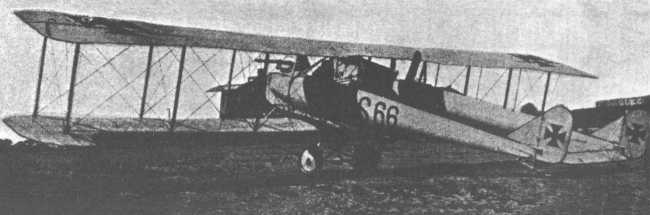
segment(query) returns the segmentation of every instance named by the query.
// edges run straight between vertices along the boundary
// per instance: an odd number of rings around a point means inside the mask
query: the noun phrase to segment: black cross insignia
[[[560,131],[563,127],[562,125],[554,124],[550,123],[550,129],[547,127],[545,130],[544,139],[546,139],[551,138],[547,145],[550,146],[560,148],[560,147],[558,143],[562,143],[565,141],[566,137],[566,132],[560,132]]]
[[[628,139],[631,143],[640,144],[643,139],[646,132],[646,130],[642,125],[634,123],[632,123],[631,126],[627,126],[628,134]]]
[[[554,65],[554,62],[535,56],[531,55],[517,54],[513,54],[511,53],[510,55],[518,58],[523,61],[527,63],[534,64],[536,64],[542,67],[549,67]]]

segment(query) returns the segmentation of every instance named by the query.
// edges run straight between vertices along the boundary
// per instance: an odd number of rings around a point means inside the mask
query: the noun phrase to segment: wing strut
[[[507,81],[506,88],[503,105],[503,108],[506,109],[507,107],[509,97],[509,93],[510,89],[512,76],[513,70],[513,68],[508,68],[508,77]]]
[[[405,79],[405,80],[415,82],[415,76],[417,72],[418,67],[422,59],[421,54],[419,51],[416,51],[413,56],[411,60],[411,63]]]
[[[143,118],[145,113],[145,107],[147,95],[149,81],[150,77],[150,73],[152,62],[152,57],[154,49],[154,46],[149,46],[148,56],[145,75],[143,92],[142,97],[140,108],[139,120],[142,121]]]
[[[44,67],[45,58],[47,46],[48,37],[44,36],[43,38],[42,47],[39,66],[39,70],[37,83],[34,107],[32,117],[37,117],[40,103],[40,98],[42,82]]]
[[[226,87],[227,87],[225,91],[221,91],[222,95],[222,98],[224,97],[224,93],[229,93],[232,88],[232,82],[235,64],[237,52],[237,50],[233,50],[231,58],[231,61],[229,70],[228,81]],[[222,111],[225,110],[230,110],[229,106],[228,99],[222,99],[223,103],[221,105],[222,107],[220,111],[220,116],[222,113],[225,114],[227,113]],[[267,66],[265,66],[265,71],[267,68]]]
[[[437,87],[438,80],[440,69],[440,63],[437,63],[437,66],[435,78],[434,87]]]
[[[513,105],[513,109],[511,110],[515,110],[516,109],[518,104],[518,100],[520,85],[521,77],[522,73],[522,69],[520,68],[519,70],[517,83],[515,93]]]
[[[174,101],[173,111],[170,124],[170,131],[173,132],[175,128],[179,100],[181,88],[183,73],[185,60],[186,50],[187,46],[183,46],[181,52],[181,56],[179,64],[179,69],[177,81],[176,85],[176,89]]]
[[[478,79],[477,84],[476,94],[475,97],[478,98],[479,98],[478,96],[480,91],[480,87],[482,76],[483,71],[483,67],[480,67]],[[490,92],[488,91],[491,91],[492,87],[486,91],[486,94]],[[498,78],[497,81],[499,80]]]
[[[426,83],[427,81],[427,62],[425,61],[422,62],[422,67],[418,81],[418,82],[422,83]]]
[[[232,86],[232,82],[234,70],[235,63],[237,50],[233,50],[231,59],[231,63],[229,73],[228,81],[227,83],[228,91],[230,91]]]
[[[465,84],[464,86],[463,95],[467,96],[468,94],[468,90],[471,72],[471,66],[468,65],[467,67],[466,74]]]
[[[263,66],[263,70],[262,74],[258,74],[261,76],[264,76],[259,78],[265,78],[268,73],[269,62],[270,58],[270,55],[267,51],[265,54],[265,60]]]
[[[550,84],[551,72],[547,72],[547,78],[546,82],[545,87],[543,98],[541,109],[542,113],[543,112],[545,111],[545,107],[547,99],[549,87]]]
[[[69,134],[71,129],[71,119],[74,97],[74,93],[76,78],[78,64],[80,48],[80,43],[75,43],[75,47],[74,54],[71,76],[68,98],[67,110],[65,123],[63,133],[65,134]]]

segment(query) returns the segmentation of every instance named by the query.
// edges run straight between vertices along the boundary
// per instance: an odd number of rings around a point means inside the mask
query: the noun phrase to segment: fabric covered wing
[[[358,55],[409,60],[415,51],[421,51],[423,61],[438,63],[445,65],[470,66],[489,68],[518,68],[549,72],[564,75],[592,78],[597,78],[595,76],[563,64],[532,55],[432,48],[417,48],[398,46],[327,41],[308,39],[260,35],[223,31],[155,24],[138,21],[131,21],[108,18],[77,15],[51,11],[33,10],[14,11],[17,16],[31,27],[44,36],[61,41],[80,43],[97,43],[143,45],[176,46],[191,46],[211,48],[219,48],[283,54],[317,56],[345,56]]]

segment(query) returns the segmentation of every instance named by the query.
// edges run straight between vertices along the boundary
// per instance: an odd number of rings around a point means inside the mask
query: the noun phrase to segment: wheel
[[[361,171],[365,172],[377,169],[378,164],[381,159],[381,155],[379,151],[375,146],[368,144],[363,144],[355,146],[352,159],[352,164],[355,170]]]
[[[308,176],[313,176],[317,174],[322,169],[323,163],[323,157],[322,152],[317,145],[313,145],[303,150],[298,161],[299,168],[302,173]]]

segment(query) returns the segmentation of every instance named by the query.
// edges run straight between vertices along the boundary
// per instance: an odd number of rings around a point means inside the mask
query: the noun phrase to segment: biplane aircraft
[[[631,109],[614,113],[607,112],[607,122],[589,123],[574,121],[573,113],[564,106],[560,105],[545,109],[551,75],[596,78],[595,76],[563,64],[532,55],[432,48],[417,48],[397,46],[326,41],[298,38],[259,35],[155,24],[150,23],[37,10],[21,10],[14,13],[24,22],[44,37],[37,84],[34,111],[31,116],[7,116],[3,121],[21,136],[34,141],[58,145],[93,146],[93,136],[81,135],[90,132],[137,132],[151,134],[206,132],[255,132],[316,130],[322,134],[319,142],[307,143],[299,156],[298,167],[303,173],[311,175],[319,172],[326,161],[323,148],[337,154],[343,147],[352,146],[351,164],[356,168],[364,169],[375,168],[380,159],[382,147],[399,139],[431,140],[432,144],[441,140],[516,156],[524,160],[554,164],[569,165],[623,161],[641,158],[645,153],[650,120],[646,110]],[[97,44],[149,48],[144,77],[139,117],[115,119],[74,117],[75,87],[85,79],[76,79],[81,48]],[[220,109],[211,120],[177,120],[181,84],[193,76],[184,74],[187,51],[195,48],[233,50],[227,83],[203,89],[204,92],[221,95]],[[66,113],[64,117],[44,116],[39,111],[46,48],[49,39],[75,45],[67,97]],[[181,50],[181,54],[174,54],[179,63],[172,110],[167,119],[146,117],[148,108],[147,93],[151,69],[156,62],[151,59],[153,50],[162,47],[173,47]],[[515,69],[543,74],[547,77],[540,111],[535,107],[516,110],[508,108],[513,73]],[[501,68],[508,74],[503,106],[469,96],[468,89],[472,68]],[[441,87],[427,83],[427,67],[437,64],[436,79],[441,66],[450,65],[464,68],[466,76],[463,91],[450,87]],[[237,52],[256,52],[259,56],[248,60],[262,66],[242,84],[232,84]],[[404,78],[398,79],[397,60],[411,62]],[[581,118],[602,118],[603,111],[582,112]],[[272,55],[294,56],[294,59],[276,59]],[[100,66],[110,66],[114,58],[103,56],[107,63]],[[390,60],[390,65],[379,64],[378,59]],[[117,92],[127,87],[111,88]],[[204,67],[207,60],[200,60]],[[241,125],[250,125],[245,130]]]

